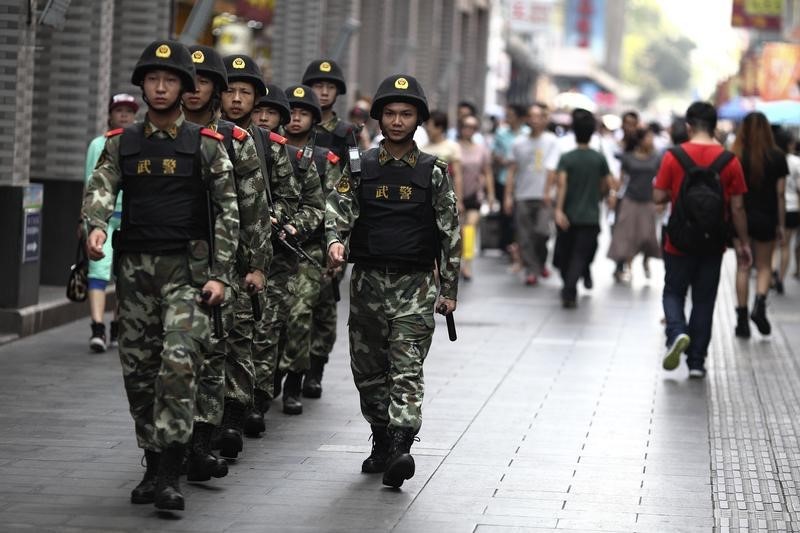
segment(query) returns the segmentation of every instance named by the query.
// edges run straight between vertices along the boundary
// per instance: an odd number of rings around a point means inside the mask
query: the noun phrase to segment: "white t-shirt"
[[[787,163],[789,170],[785,185],[785,208],[786,212],[800,211],[800,199],[798,195],[798,190],[800,187],[800,157],[790,153],[787,157]]]
[[[514,140],[511,150],[511,159],[516,163],[517,169],[514,178],[514,191],[515,199],[520,200],[541,199],[544,192],[548,171],[555,171],[559,162],[560,154],[558,139],[553,133],[546,131],[536,138],[529,135],[524,136],[520,135]]]

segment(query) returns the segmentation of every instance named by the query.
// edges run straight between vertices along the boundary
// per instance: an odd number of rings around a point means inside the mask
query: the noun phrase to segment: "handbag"
[[[85,250],[85,243],[83,239],[79,239],[76,251],[75,263],[71,265],[66,290],[66,295],[68,299],[74,302],[82,302],[86,300],[88,293],[88,260]]]

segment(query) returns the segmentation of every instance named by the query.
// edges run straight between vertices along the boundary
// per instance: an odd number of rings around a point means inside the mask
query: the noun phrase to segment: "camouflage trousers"
[[[221,423],[225,399],[235,400],[245,405],[252,404],[254,371],[251,355],[254,323],[250,297],[241,283],[233,295],[225,300],[232,303],[222,306],[223,329],[226,335],[221,339],[213,339],[202,364],[198,379],[197,398],[195,422],[203,422],[217,426]]]
[[[355,384],[359,392],[362,415],[370,424],[409,428],[418,431],[420,427],[424,388],[423,363],[431,344],[434,327],[433,313],[437,292],[432,271],[406,274],[387,274],[377,269],[362,268],[356,265],[351,273],[349,331],[351,366]]]
[[[273,382],[279,356],[285,344],[285,326],[294,289],[294,284],[292,278],[297,268],[296,262],[279,255],[274,258],[268,277],[266,292],[266,307],[264,308],[262,321],[256,325],[254,334],[252,358],[255,371],[255,388],[267,394],[269,398],[273,398]]]
[[[337,303],[334,297],[333,284],[340,284],[343,275],[339,273],[336,277],[322,276],[318,299],[312,310],[312,320],[310,350],[310,358],[319,359],[325,364],[329,359],[329,355],[333,348],[336,339],[337,329]]]
[[[324,275],[318,269],[312,266],[306,261],[302,261],[299,266],[298,271],[292,278],[290,282],[292,286],[288,315],[283,333],[285,337],[285,342],[280,353],[278,368],[281,373],[291,372],[303,373],[310,368],[310,356],[313,308],[319,298],[321,281]]]
[[[206,274],[202,265],[191,265],[186,255],[155,255],[140,253],[120,253],[116,288],[119,305],[119,354],[127,396],[139,447],[159,452],[172,443],[187,443],[191,436],[195,406],[196,374],[209,341],[209,312],[196,301]]]

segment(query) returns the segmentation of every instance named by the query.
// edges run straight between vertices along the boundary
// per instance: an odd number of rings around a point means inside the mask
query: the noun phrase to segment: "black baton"
[[[331,273],[330,279],[331,283],[334,300],[335,302],[339,302],[341,298],[339,282],[335,273]]]
[[[452,312],[445,314],[445,316],[449,339],[451,342],[455,342],[457,339],[457,334],[453,314]],[[446,311],[446,306],[442,304],[439,306],[438,311],[443,314],[444,311]]]
[[[217,339],[221,339],[223,335],[222,318],[221,313],[221,309],[219,305],[215,305],[210,308],[213,324],[214,334]],[[201,296],[203,300],[207,302],[211,295],[211,293],[207,291],[204,291]]]
[[[260,303],[259,294],[257,293],[250,293],[250,299],[254,321],[257,323],[262,320],[262,311]]]

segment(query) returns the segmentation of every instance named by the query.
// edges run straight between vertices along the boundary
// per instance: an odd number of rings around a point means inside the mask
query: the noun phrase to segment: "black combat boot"
[[[228,472],[228,467],[225,461],[217,457],[211,452],[210,447],[211,436],[214,426],[206,423],[195,423],[193,431],[192,440],[189,452],[187,476],[187,481],[208,481],[211,477],[218,478],[226,476]]]
[[[283,413],[291,415],[301,415],[303,407],[300,400],[301,390],[301,384],[302,374],[289,371],[286,375],[283,388]]]
[[[390,428],[389,433],[391,440],[389,458],[386,469],[383,476],[382,484],[396,488],[399,488],[406,479],[410,479],[415,474],[415,463],[413,458],[410,454],[410,448],[415,438],[415,432],[410,428]]]
[[[771,326],[766,315],[766,295],[756,295],[756,296],[752,312],[750,316],[751,320],[755,323],[759,331],[763,335],[769,335],[771,332]]]
[[[371,425],[372,435],[372,450],[370,455],[362,462],[362,473],[380,473],[386,470],[387,461],[389,457],[391,441],[386,426]]]
[[[746,306],[744,307],[736,307],[737,323],[735,329],[735,334],[737,337],[747,339],[751,336],[748,318],[748,310]]]
[[[252,438],[258,438],[266,430],[264,416],[268,410],[270,405],[270,400],[266,392],[255,388],[254,395],[254,400],[253,407],[247,413],[245,418],[243,427],[245,436]]]
[[[321,383],[324,367],[324,361],[317,357],[312,357],[309,370],[305,372],[303,384],[302,395],[307,398],[320,398],[322,393]]]
[[[272,397],[277,398],[281,394],[282,386],[282,382],[284,375],[281,371],[276,368],[275,371],[273,381],[273,392]]]
[[[184,498],[181,492],[179,481],[180,470],[185,452],[185,446],[182,444],[172,444],[162,452],[157,476],[155,492],[155,507],[159,509],[168,510],[184,510]]]
[[[154,502],[156,482],[161,453],[149,450],[144,450],[144,458],[146,465],[146,470],[143,480],[131,491],[131,503],[136,504],[149,504]]]
[[[243,439],[242,434],[245,406],[238,401],[226,399],[223,414],[223,420],[220,429],[218,443],[221,456],[225,458],[236,459],[243,448]]]

